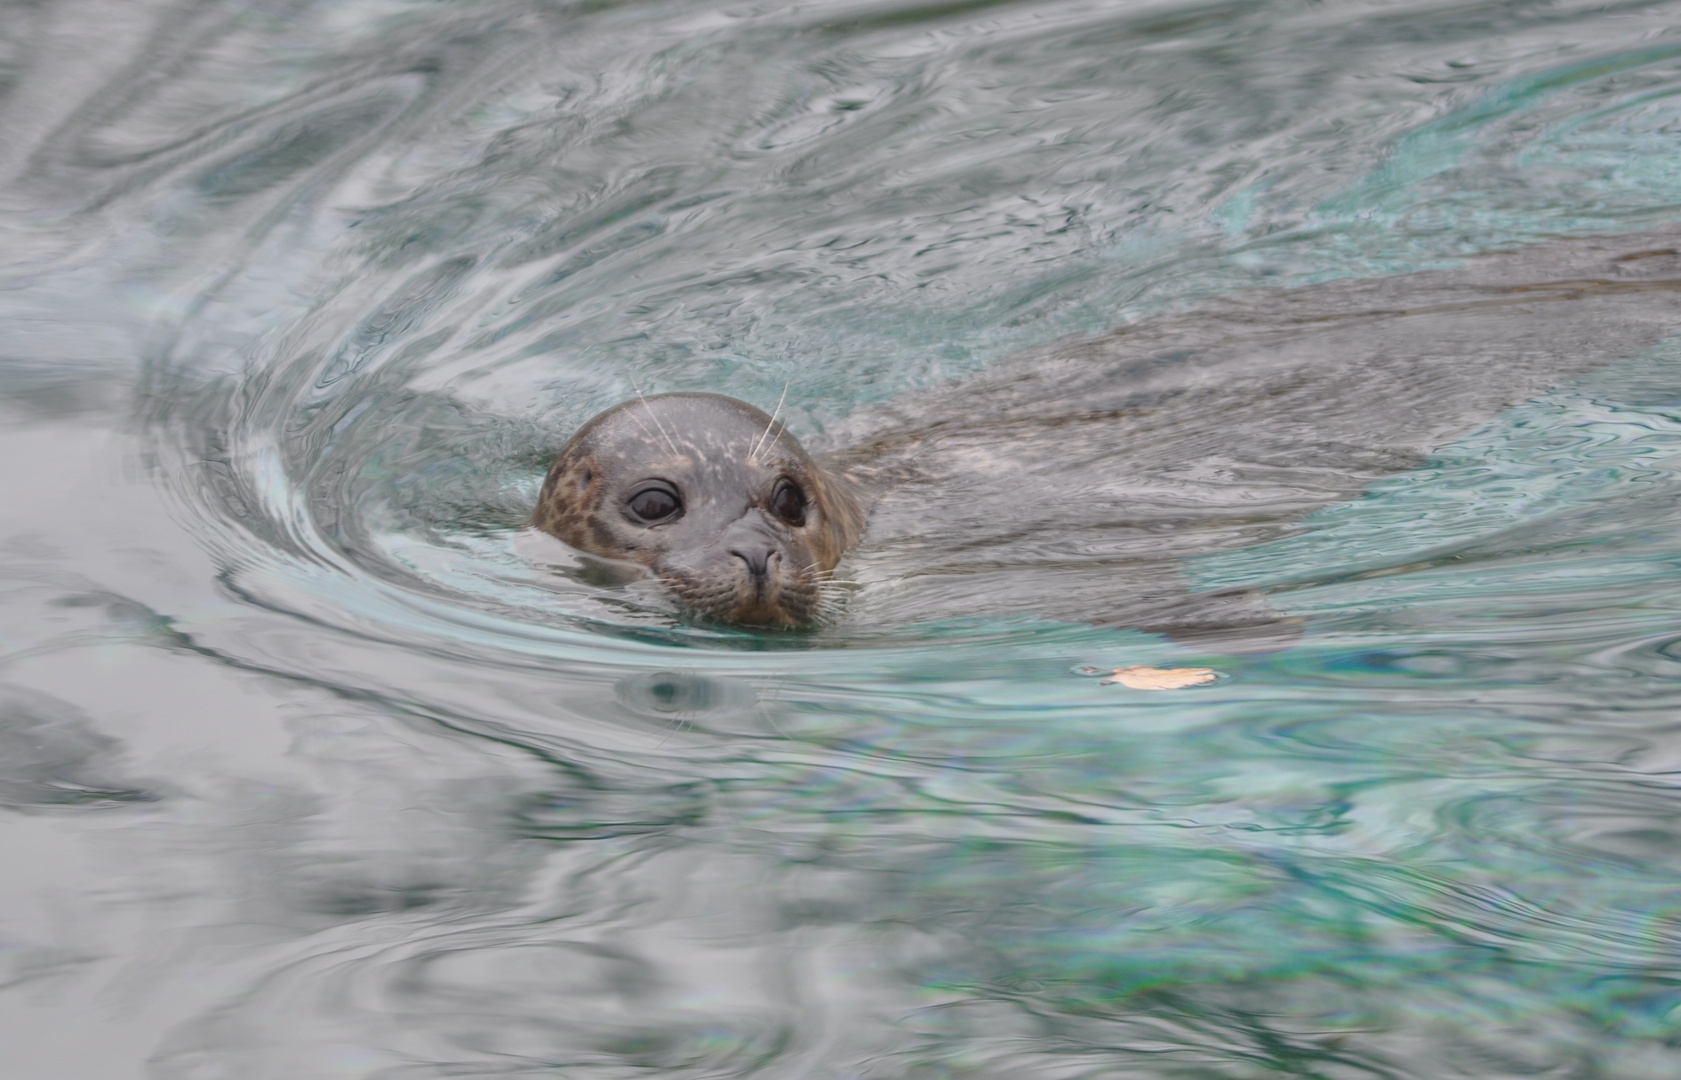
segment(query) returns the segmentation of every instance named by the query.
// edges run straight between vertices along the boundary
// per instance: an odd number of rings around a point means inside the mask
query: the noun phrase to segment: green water
[[[1681,8],[1678,4],[1030,3],[789,5],[60,1],[8,9],[0,36],[0,399],[6,516],[0,534],[0,1041],[8,1080],[578,1077],[1089,1078],[1664,1078],[1681,1073],[1681,344],[1661,339],[1505,412],[1270,540],[1195,554],[1180,569],[1195,588],[1253,587],[1304,632],[1281,652],[1220,657],[1151,633],[1037,617],[1030,605],[917,622],[892,603],[927,575],[915,537],[860,550],[853,613],[813,636],[694,627],[642,593],[577,581],[533,558],[524,520],[548,458],[580,421],[637,391],[712,390],[775,406],[803,440],[833,447],[860,415],[1066,337],[1186,317],[1235,297],[1477,265],[1474,256],[1590,237],[1663,235],[1681,212]],[[1092,669],[1215,665],[1214,685],[1152,694],[1099,683]]]

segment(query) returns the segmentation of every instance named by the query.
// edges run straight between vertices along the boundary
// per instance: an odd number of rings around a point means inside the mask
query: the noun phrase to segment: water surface
[[[1289,649],[1233,657],[1058,607],[1044,576],[1133,558],[1114,498],[986,519],[985,558],[962,563],[949,531],[907,529],[901,504],[849,565],[854,596],[823,633],[770,636],[687,625],[647,590],[606,588],[553,569],[522,527],[548,456],[585,417],[638,391],[713,390],[775,407],[809,444],[838,450],[886,417],[933,421],[943,401],[1120,328],[1167,342],[1149,354],[1168,378],[1192,369],[1166,340],[1220,313],[1291,352],[1290,297],[1416,296],[1421,274],[1547,279],[1531,251],[1644,253],[1629,281],[1667,281],[1680,192],[1681,50],[1675,3],[1287,3],[651,4],[64,1],[9,9],[0,44],[0,442],[5,450],[4,665],[0,680],[0,1035],[10,1077],[62,1078],[955,1077],[1666,1077],[1681,1070],[1681,820],[1676,679],[1681,670],[1681,346],[1667,334],[1672,291],[1583,289],[1528,327],[1577,369],[1498,401],[1407,460],[1324,459],[1325,497],[1220,536],[1163,527],[1150,548],[1190,590],[1252,588],[1303,630]],[[1254,477],[1141,473],[1120,454],[1073,462],[1175,503],[1255,497]],[[1212,687],[1152,695],[1099,684],[1091,668],[1212,664]],[[1462,357],[1422,333],[1417,353],[1462,376],[1517,338],[1488,322]],[[1022,484],[971,453],[955,476],[980,500]]]

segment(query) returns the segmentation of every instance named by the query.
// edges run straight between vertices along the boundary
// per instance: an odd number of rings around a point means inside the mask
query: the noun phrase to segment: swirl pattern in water
[[[9,6],[0,49],[0,438],[5,440],[5,664],[0,683],[0,1037],[7,1078],[980,1077],[1663,1077],[1681,1072],[1681,812],[1672,734],[1681,666],[1681,254],[1681,56],[1676,3],[776,3],[70,0]],[[819,630],[776,634],[692,622],[652,582],[612,580],[526,526],[548,459],[589,415],[642,392],[721,392],[779,412],[792,434],[870,487],[872,517]],[[1129,666],[1213,667],[1212,684],[1152,693],[1091,677]]]

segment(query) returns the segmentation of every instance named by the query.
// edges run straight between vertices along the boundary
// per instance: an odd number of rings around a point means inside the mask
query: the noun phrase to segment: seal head
[[[690,611],[703,618],[744,625],[793,628],[811,626],[818,616],[822,582],[862,532],[863,514],[848,481],[819,467],[777,421],[751,405],[722,395],[683,393],[652,396],[615,406],[586,423],[560,452],[547,474],[532,524],[581,552],[645,566]]]

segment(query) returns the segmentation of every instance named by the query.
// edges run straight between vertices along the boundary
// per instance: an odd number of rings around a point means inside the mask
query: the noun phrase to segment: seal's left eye
[[[639,491],[630,497],[626,505],[631,515],[635,518],[647,524],[656,524],[676,516],[682,509],[681,501],[675,493],[660,487],[651,487]]]
[[[800,489],[790,482],[784,481],[777,487],[770,501],[770,508],[773,514],[782,521],[792,527],[799,527],[805,525],[806,515],[806,501]]]

